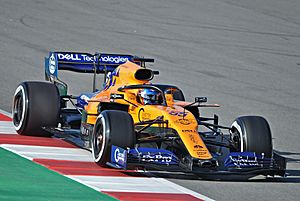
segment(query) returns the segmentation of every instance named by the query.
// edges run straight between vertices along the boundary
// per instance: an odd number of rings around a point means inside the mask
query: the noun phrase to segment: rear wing
[[[58,70],[65,70],[77,72],[82,73],[93,73],[94,75],[93,91],[95,91],[95,86],[96,74],[106,74],[112,71],[120,65],[125,63],[129,61],[133,62],[145,68],[145,62],[154,62],[154,59],[144,58],[123,54],[119,54],[97,53],[93,54],[82,52],[50,52],[49,57],[45,57],[45,75],[47,80],[54,82],[58,80]]]

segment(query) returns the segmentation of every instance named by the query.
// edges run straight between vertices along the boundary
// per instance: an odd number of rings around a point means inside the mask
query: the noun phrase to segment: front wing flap
[[[172,172],[180,172],[191,173],[200,176],[216,176],[245,175],[254,176],[258,175],[273,176],[278,175],[284,177],[286,169],[286,159],[274,152],[272,158],[265,158],[261,155],[256,154],[252,152],[238,152],[230,153],[224,161],[219,161],[219,163],[224,163],[218,167],[212,168],[203,168],[197,167],[192,164],[185,164],[181,162],[175,154],[170,151],[161,149],[149,148],[122,149],[116,146],[112,146],[111,153],[111,162],[106,164],[114,168],[130,169],[133,167],[142,167],[151,170],[160,170]]]

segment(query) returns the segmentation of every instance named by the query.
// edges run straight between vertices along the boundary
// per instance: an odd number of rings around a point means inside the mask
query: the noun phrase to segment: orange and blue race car
[[[160,73],[146,67],[148,62],[155,62],[152,59],[121,54],[111,54],[97,53],[93,54],[78,52],[50,52],[49,57],[45,58],[45,74],[46,82],[29,81],[21,83],[17,88],[14,95],[12,112],[15,129],[21,135],[51,137],[62,138],[92,152],[95,162],[101,166],[123,169],[141,168],[151,170],[177,171],[194,174],[200,177],[212,176],[218,179],[225,175],[230,177],[234,175],[250,177],[258,175],[285,176],[286,166],[286,159],[273,151],[271,131],[268,122],[261,116],[244,116],[236,118],[231,126],[225,126],[219,125],[219,116],[207,117],[201,116],[201,108],[218,107],[218,104],[207,104],[207,97],[195,97],[194,102],[187,102],[182,91],[175,85],[151,83],[152,78]],[[93,90],[76,96],[68,94],[68,85],[57,77],[60,70],[65,70],[93,74]],[[97,74],[104,74],[104,81],[101,91],[97,87],[96,78]]]

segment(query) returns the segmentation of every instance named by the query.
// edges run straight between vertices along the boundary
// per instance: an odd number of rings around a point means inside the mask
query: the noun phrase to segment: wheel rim
[[[103,123],[103,118],[100,118],[101,123],[97,124],[95,128],[95,131],[93,136],[92,149],[93,155],[95,162],[99,162],[102,157],[104,151],[105,145],[105,135],[104,131],[105,129],[105,125]]]
[[[242,131],[240,126],[236,121],[232,124],[232,128],[231,137],[232,144],[234,147],[234,151],[241,152],[245,151],[244,150],[244,144],[242,136]]]
[[[96,158],[98,158],[103,142],[103,132],[102,127],[103,127],[101,123],[98,127],[94,137],[94,146],[95,154]]]
[[[25,105],[26,102],[25,97],[24,88],[21,86],[19,86],[16,90],[14,97],[13,104],[13,109],[12,113],[13,117],[13,122],[14,126],[17,131],[21,129],[24,119],[26,106]]]
[[[241,152],[241,141],[239,132],[236,130],[235,129],[233,133],[232,131],[232,137],[231,141],[232,139],[232,144],[234,148],[235,151],[240,152]]]

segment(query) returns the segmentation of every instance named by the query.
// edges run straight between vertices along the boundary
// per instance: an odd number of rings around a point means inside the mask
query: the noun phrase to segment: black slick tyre
[[[94,126],[91,142],[92,153],[94,160],[98,165],[102,166],[106,166],[106,163],[110,161],[111,151],[112,144],[113,145],[126,149],[127,147],[132,148],[134,147],[136,136],[132,117],[126,112],[122,111],[114,110],[105,110],[100,113],[98,117]]]
[[[271,158],[273,150],[272,145],[272,137],[270,127],[267,121],[263,117],[257,116],[242,116],[244,117],[239,117],[233,122],[232,127],[231,134],[231,138],[234,148],[230,151],[245,152],[254,152],[259,154],[263,153],[265,157]]]
[[[22,135],[31,136],[41,136],[45,137],[51,135],[42,128],[45,127],[56,127],[58,123],[59,116],[60,110],[60,97],[57,88],[54,84],[45,82],[22,82],[17,88],[14,95],[12,108],[13,124],[18,134]]]

